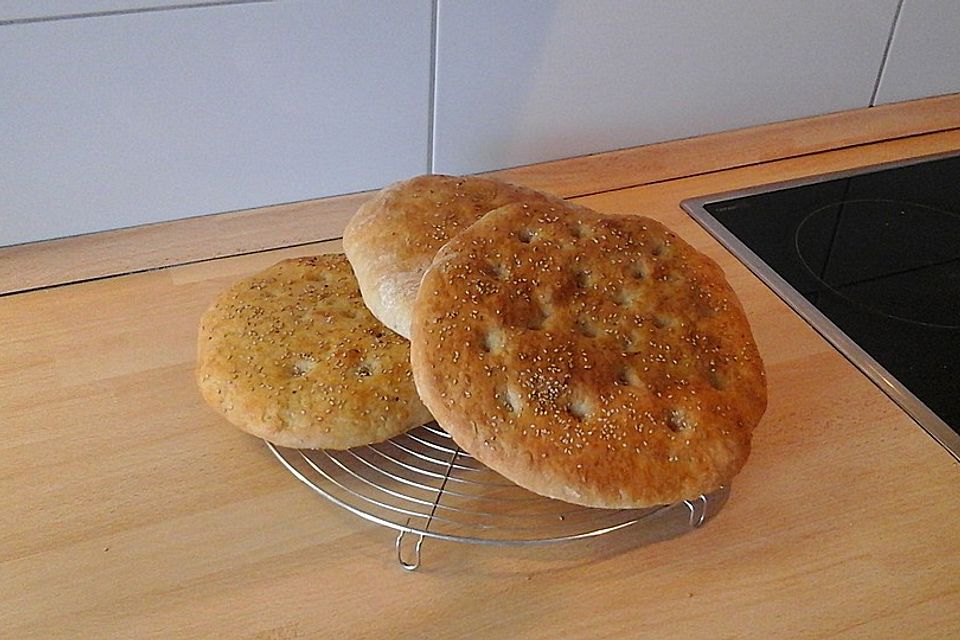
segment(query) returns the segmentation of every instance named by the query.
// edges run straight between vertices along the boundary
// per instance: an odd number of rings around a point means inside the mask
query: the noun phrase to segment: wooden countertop
[[[426,540],[421,570],[406,574],[395,562],[392,533],[319,499],[280,467],[261,442],[232,429],[202,403],[193,382],[194,339],[199,314],[228,283],[287,256],[340,250],[337,240],[303,244],[302,237],[335,237],[363,194],[112,234],[105,245],[102,236],[0,250],[0,271],[7,292],[0,300],[0,460],[0,637],[159,637],[170,638],[433,637],[588,638],[625,637],[746,638],[960,637],[960,517],[953,498],[960,487],[959,465],[904,413],[678,208],[685,197],[960,148],[960,101],[956,96],[883,109],[865,111],[518,169],[503,175],[574,198],[603,212],[643,212],[660,219],[719,262],[743,301],[769,372],[769,409],[755,435],[753,453],[723,510],[700,530],[655,543],[636,528],[585,542],[541,548],[489,548]],[[231,229],[230,242],[205,244],[199,225]],[[21,287],[11,273],[23,273],[30,283]],[[235,239],[241,255],[214,257],[229,253]]]

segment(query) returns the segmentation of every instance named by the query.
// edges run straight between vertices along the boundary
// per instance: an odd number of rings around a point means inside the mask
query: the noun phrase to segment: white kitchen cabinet
[[[439,0],[433,150],[433,168],[439,172],[461,173],[500,168],[866,106],[870,104],[898,1],[838,2],[831,0],[744,0],[707,3],[694,0],[667,2],[559,0],[543,2]]]
[[[404,0],[386,3],[348,1],[257,3],[0,25],[0,246],[22,242],[369,189],[427,170],[431,71],[431,3],[427,0]]]
[[[904,0],[881,78],[876,100],[878,104],[895,102],[951,93],[960,92],[960,3],[956,0]]]

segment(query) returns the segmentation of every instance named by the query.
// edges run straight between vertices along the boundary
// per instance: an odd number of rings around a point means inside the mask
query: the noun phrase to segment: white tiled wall
[[[960,92],[960,0],[904,0],[900,16],[893,37],[877,95],[877,103],[889,103],[929,96]]]
[[[428,0],[323,1],[246,4],[0,25],[0,245],[362,190],[427,170],[432,8]]]
[[[642,2],[620,0],[535,2],[439,0],[434,159],[438,171],[457,173],[473,172],[636,145],[864,106],[869,103],[897,4],[896,0],[839,3],[832,0],[769,0]]]
[[[726,129],[870,105],[886,51],[889,61],[877,94],[881,103],[958,90],[957,4],[951,0],[904,0],[892,45],[887,47],[901,0],[838,2],[831,0],[618,1],[540,0],[278,0],[271,2],[240,0],[0,0],[0,245],[369,189],[425,171],[466,173],[689,136]]]

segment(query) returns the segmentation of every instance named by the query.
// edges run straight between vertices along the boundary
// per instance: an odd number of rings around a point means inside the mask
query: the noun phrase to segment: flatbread
[[[364,301],[373,314],[386,325],[404,337],[409,337],[412,307],[422,275],[433,259],[438,249],[459,231],[468,227],[489,211],[511,202],[560,202],[557,197],[489,178],[423,175],[387,186],[360,207],[347,226],[343,239],[344,250],[356,273]]]
[[[441,425],[465,451],[519,485],[546,496],[593,507],[639,508],[696,498],[730,482],[748,458],[752,432],[767,406],[763,365],[742,308],[718,265],[651,218],[605,215],[572,205],[514,204],[497,209],[446,243],[426,272],[415,303],[412,326],[411,359],[419,395]]]
[[[202,316],[199,330],[197,380],[204,399],[238,428],[285,447],[343,449],[383,441],[432,419],[416,393],[411,374],[408,342],[379,323],[365,308],[349,264],[341,253],[285,260],[227,289]]]

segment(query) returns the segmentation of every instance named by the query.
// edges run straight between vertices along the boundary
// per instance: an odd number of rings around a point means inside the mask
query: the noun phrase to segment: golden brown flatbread
[[[343,449],[382,441],[432,419],[417,395],[411,376],[408,342],[378,322],[364,306],[350,266],[341,253],[283,261],[225,291],[203,315],[199,330],[197,380],[204,399],[241,430],[286,447]]]
[[[651,218],[606,215],[570,204],[510,204],[491,212],[448,242],[439,252],[423,278],[413,312],[411,354],[415,381],[425,405],[464,450],[514,482],[540,494],[592,507],[637,508],[696,498],[729,482],[748,458],[752,432],[767,406],[763,365],[741,306],[718,265]]]
[[[412,307],[422,275],[441,246],[460,231],[468,227],[489,211],[511,202],[559,202],[557,197],[489,178],[424,175],[393,184],[378,192],[372,199],[361,206],[346,228],[343,240],[344,250],[356,273],[364,301],[373,314],[387,326],[403,336],[408,337]]]

